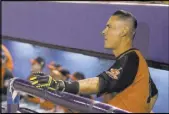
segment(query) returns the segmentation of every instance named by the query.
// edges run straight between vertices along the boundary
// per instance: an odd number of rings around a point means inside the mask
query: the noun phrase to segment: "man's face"
[[[37,72],[41,71],[41,67],[40,64],[36,63],[32,64],[31,72],[32,71],[33,72]]]
[[[104,37],[104,48],[111,49],[115,49],[120,45],[121,41],[121,35],[120,37],[122,29],[122,24],[119,20],[117,16],[112,16],[108,21],[106,27],[103,31],[102,33]]]

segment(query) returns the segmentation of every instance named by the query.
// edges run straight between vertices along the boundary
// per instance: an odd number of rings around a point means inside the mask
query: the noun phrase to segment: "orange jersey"
[[[2,44],[2,50],[4,51],[5,55],[7,58],[6,68],[8,68],[8,70],[12,71],[14,66],[13,65],[13,60],[11,55],[8,49]]]
[[[3,80],[5,73],[5,68],[6,68],[10,71],[14,70],[13,69],[13,60],[11,55],[8,49],[2,44],[1,48],[2,46],[2,51],[3,51],[7,59],[7,60],[4,67],[2,64],[1,69],[1,74],[2,78],[1,76],[2,80],[1,78],[1,85],[2,83],[1,87],[3,87]]]
[[[147,99],[149,95],[149,74],[148,67],[146,62],[140,53],[140,52],[134,50],[133,52],[135,52],[138,57],[139,61],[137,72],[134,79],[133,83],[124,90],[118,94],[112,99],[107,103],[113,105],[129,111],[134,112],[138,112],[142,113],[149,112],[149,106],[147,102]],[[133,72],[134,68],[133,70],[132,68],[130,72]],[[126,76],[127,78],[127,73]]]
[[[50,110],[55,108],[56,107],[55,104],[49,101],[45,100],[46,101],[40,102],[40,107],[46,110]]]
[[[138,49],[131,49],[121,54],[118,58],[117,56],[115,64],[110,68],[110,69],[105,72],[104,72],[98,76],[102,82],[100,86],[100,90],[98,94],[108,93],[112,95],[106,96],[105,97],[105,102],[109,104],[128,111],[134,113],[147,113],[151,112],[153,104],[155,103],[155,97],[152,97],[157,94],[157,90],[155,86],[155,84],[152,84],[153,82],[150,76],[149,70],[146,61]]]

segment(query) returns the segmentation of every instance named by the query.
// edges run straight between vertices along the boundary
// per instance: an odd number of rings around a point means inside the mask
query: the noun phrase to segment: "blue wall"
[[[46,61],[47,65],[48,64],[53,60],[62,65],[66,68],[70,70],[71,73],[78,71],[82,72],[86,75],[87,79],[89,77],[93,77],[97,75],[110,67],[114,62],[115,61],[111,60],[100,59],[96,57],[93,57],[75,53],[69,52],[53,49],[46,48],[44,47],[34,46],[30,44],[13,41],[7,40],[2,40],[2,42],[9,50],[10,51],[14,61],[14,70],[13,72],[16,77],[20,77],[21,78],[26,79],[30,72],[31,65],[29,60],[38,56],[42,56]],[[168,95],[168,87],[169,89],[168,80],[168,71],[161,70],[152,68],[150,68],[150,72],[155,83],[156,84],[159,91],[159,97],[155,106],[153,110],[155,112],[169,112],[168,106],[168,100],[169,102]],[[49,72],[48,68],[46,66],[44,70],[44,72]],[[102,98],[99,98],[95,100],[102,100]]]
[[[7,40],[3,40],[3,44],[9,49],[14,60],[14,75],[21,78],[26,79],[30,72],[31,67],[30,60],[31,59],[36,57],[39,56],[43,57],[46,61],[47,65],[48,64],[52,61],[54,61],[62,65],[66,68],[72,73],[78,71],[83,72],[86,76],[87,77],[92,77],[97,75],[110,67],[114,62],[111,60],[107,60],[101,59],[94,57],[88,56],[81,54],[69,52],[53,49],[48,48],[44,47],[34,46],[33,45],[19,42]],[[46,65],[44,70],[45,72],[49,72],[49,70]]]

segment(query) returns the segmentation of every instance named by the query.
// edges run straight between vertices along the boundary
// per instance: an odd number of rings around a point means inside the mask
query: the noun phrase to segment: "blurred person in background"
[[[60,64],[56,64],[53,60],[48,66],[49,70],[49,73],[54,79],[59,80],[57,79],[62,79],[62,76],[60,72],[63,68]]]
[[[34,59],[32,59],[30,60],[31,64],[31,73],[30,74],[34,72],[42,72],[45,66],[45,60],[41,57],[40,56]],[[29,95],[26,95],[26,100],[32,103],[39,104],[40,102],[40,98]],[[30,76],[32,75],[28,76],[28,80],[32,77]]]
[[[68,81],[70,78],[70,73],[67,69],[63,68],[65,69],[61,69],[59,72],[61,73],[61,79],[60,80],[64,81]],[[65,107],[61,106],[57,106],[56,108],[59,112],[68,113],[72,112],[72,111]]]
[[[85,79],[85,77],[83,73],[79,72],[76,72],[72,74],[71,79],[73,81]]]
[[[68,81],[70,78],[70,72],[66,69],[61,69],[63,70],[60,70],[61,75],[62,73],[62,80],[64,81]]]
[[[59,71],[63,69],[63,68],[60,64],[56,64],[53,60],[48,66],[48,67],[50,71],[50,72],[54,70],[58,70]]]
[[[47,66],[49,69],[49,73],[52,77],[53,78],[56,80],[62,80],[63,79],[63,75],[59,72],[64,68],[59,64],[57,64],[53,61],[48,65]],[[56,111],[55,107],[56,109],[56,105],[49,101],[42,99],[40,102],[40,108],[42,108],[46,110],[51,110],[51,112],[55,112]]]
[[[45,60],[41,57],[40,56],[34,59],[31,59],[30,61],[32,66],[31,67],[31,73],[34,72],[39,72],[43,71],[43,70],[45,66]],[[30,77],[29,76],[29,78],[30,78]]]
[[[69,80],[70,74],[70,72],[68,70],[63,68],[60,64],[56,64],[53,60],[48,66],[50,74],[52,77],[53,78],[56,80],[62,80],[64,81]],[[50,110],[50,112],[59,112],[57,111],[62,112],[68,112],[67,109],[61,106],[53,104],[53,103],[47,100],[42,99],[40,102],[40,108],[42,108],[46,110]]]
[[[10,79],[14,77],[12,73],[14,67],[13,64],[13,60],[11,55],[8,49],[2,44],[1,47],[2,48],[1,52],[2,50],[1,55],[2,53],[1,58],[1,92],[2,90],[1,94],[2,100],[5,101],[6,99],[7,93],[7,89],[9,82]]]
[[[64,68],[59,71],[61,75],[61,76],[60,80],[64,81],[68,81],[70,78],[70,74],[69,70],[68,70]],[[73,112],[65,107],[61,106],[57,106],[56,109],[57,111],[65,113],[68,113]]]

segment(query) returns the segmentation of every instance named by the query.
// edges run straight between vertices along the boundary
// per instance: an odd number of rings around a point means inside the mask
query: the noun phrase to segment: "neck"
[[[120,56],[119,55],[132,48],[132,45],[126,45],[122,46],[124,47],[120,46],[116,49],[113,50],[113,52],[115,56],[116,57]]]

